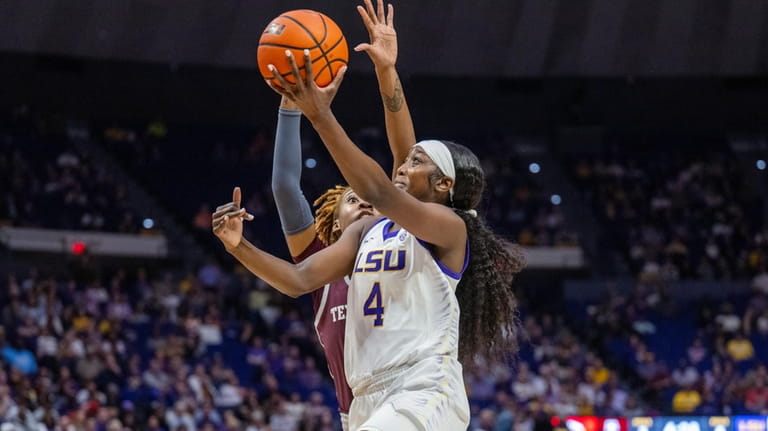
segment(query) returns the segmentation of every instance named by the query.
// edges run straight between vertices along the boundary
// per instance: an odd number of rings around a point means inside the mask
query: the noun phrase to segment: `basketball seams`
[[[316,48],[320,52],[317,57],[308,59],[313,67],[314,74],[313,79],[317,82],[321,81],[326,82],[325,74],[327,69],[330,82],[334,77],[334,68],[339,69],[338,63],[345,65],[349,63],[345,53],[338,58],[330,59],[335,56],[334,52],[343,49],[346,53],[346,45],[344,36],[333,21],[321,13],[309,10],[298,10],[285,13],[274,20],[281,20],[283,26],[292,23],[296,25],[292,30],[292,40],[287,43],[280,43],[280,38],[269,38],[275,42],[259,41],[259,54],[276,60],[279,50],[293,50],[295,58],[302,56],[301,51],[310,50],[310,56]],[[267,76],[262,72],[266,79],[273,80],[279,75],[293,82],[291,71],[283,73],[279,69]],[[339,35],[338,40],[326,49],[322,46],[329,40],[331,31]],[[307,47],[298,47],[289,43],[306,42],[315,44]],[[302,41],[301,32],[309,37],[309,41]],[[306,76],[306,67],[302,66],[298,68]],[[322,67],[318,68],[315,63],[325,63]],[[315,35],[312,31],[317,31],[322,34]]]
[[[289,15],[283,15],[280,17],[288,19],[292,21],[302,28],[310,37],[316,44],[316,48],[320,50],[322,56],[326,61],[326,67],[324,67],[320,70],[324,70],[328,66],[330,66],[330,62],[327,55],[327,52],[322,48],[321,43],[315,36],[303,23]],[[318,14],[318,16],[323,24],[324,32],[325,33],[324,38],[327,37],[327,25],[322,15]],[[319,73],[312,78],[319,76]],[[331,72],[331,79],[333,75]]]
[[[323,27],[323,35],[320,42],[318,43],[322,43],[325,42],[328,36],[328,29],[327,24],[325,20],[325,17],[321,14],[319,16],[321,20]]]
[[[325,51],[319,43],[318,46],[323,54],[323,58],[326,60],[326,65],[318,71],[318,77],[321,72],[328,68],[331,80],[333,79],[333,72],[330,67],[331,63],[327,56]],[[324,32],[323,39],[323,43],[327,38],[328,32],[327,28],[327,24],[323,15],[320,15],[320,18],[323,25]],[[342,37],[343,39],[343,34]]]
[[[331,75],[331,79],[333,79],[333,73],[332,64],[340,62],[344,64],[344,65],[348,64],[347,60],[337,58],[329,61],[326,57],[326,65],[317,71],[318,76],[327,69]],[[344,41],[343,34],[339,39],[328,51],[332,51]],[[323,57],[319,57],[312,61],[313,67],[315,62],[320,60]]]

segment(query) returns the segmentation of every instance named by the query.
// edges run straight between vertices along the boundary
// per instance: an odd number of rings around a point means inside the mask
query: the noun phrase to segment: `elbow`
[[[285,179],[280,176],[273,176],[271,183],[271,189],[274,196],[277,196],[288,193],[292,188],[292,187]]]
[[[271,283],[272,287],[276,290],[285,295],[295,299],[302,295],[304,293],[298,284],[293,283],[289,284],[283,283]]]

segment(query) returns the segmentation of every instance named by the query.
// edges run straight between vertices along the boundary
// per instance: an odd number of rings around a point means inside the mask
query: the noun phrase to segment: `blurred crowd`
[[[0,421],[7,430],[122,430],[126,429],[179,431],[210,430],[338,430],[334,390],[327,377],[324,360],[307,316],[312,316],[305,300],[303,309],[247,274],[225,274],[215,265],[205,265],[198,273],[178,277],[165,272],[152,279],[142,267],[131,273],[122,269],[103,277],[95,276],[86,257],[81,257],[80,271],[64,271],[75,276],[61,278],[48,276],[35,269],[21,276],[9,275],[0,291],[0,350],[3,365],[0,369]]]
[[[615,151],[573,162],[574,181],[601,221],[601,243],[623,252],[638,283],[630,294],[610,293],[598,304],[563,305],[560,312],[542,311],[521,296],[522,320],[527,340],[515,363],[505,365],[474,364],[465,368],[474,431],[530,431],[548,429],[552,415],[640,415],[660,413],[768,413],[768,240],[759,204],[733,157],[720,151],[683,154],[653,150],[647,154]],[[339,430],[335,396],[312,324],[311,302],[284,297],[237,265],[230,270],[213,259],[189,272],[174,267],[106,266],[86,253],[63,265],[9,271],[0,288],[0,431],[33,430],[296,431]],[[210,209],[229,199],[233,184],[244,187],[244,205],[257,219],[246,225],[246,237],[276,253],[285,248],[279,229],[270,188],[272,135],[270,130],[217,130],[190,127],[171,130],[159,119],[143,126],[105,125],[98,129],[65,120],[41,120],[22,106],[2,121],[0,142],[0,225],[137,233],[140,229],[122,186],[115,181],[114,173],[84,155],[79,143],[97,143],[114,155],[132,178],[170,207],[208,249],[223,252],[210,231]],[[497,231],[525,246],[579,246],[573,225],[532,179],[503,136],[473,138],[486,171],[489,190],[481,209]],[[746,295],[688,304],[674,301],[664,286],[678,279],[751,279],[753,289]],[[326,151],[311,133],[304,133],[305,194],[310,200],[341,179]],[[362,149],[388,167],[391,162],[381,128],[360,128],[351,137]],[[664,339],[670,335],[685,341],[674,348]],[[191,185],[190,192],[179,193],[179,184]]]
[[[118,183],[108,168],[81,154],[73,144],[78,140],[89,139],[88,128],[77,127],[68,122],[51,119],[44,121],[29,112],[29,108],[22,106],[15,109],[11,116],[5,120],[0,128],[0,190],[0,223],[21,227],[42,227],[55,229],[90,230],[135,233],[139,230],[139,226],[125,200],[126,188]]]
[[[201,127],[177,127],[172,130],[160,120],[134,126],[109,124],[90,127],[64,119],[42,121],[22,107],[8,121],[2,145],[8,156],[0,158],[0,166],[9,167],[7,206],[0,206],[0,217],[15,225],[128,232],[139,232],[141,222],[126,204],[124,185],[117,185],[108,169],[93,162],[74,147],[74,142],[85,140],[96,142],[111,153],[135,180],[167,205],[197,236],[199,241],[213,248],[215,244],[209,234],[211,209],[228,199],[233,185],[240,185],[244,192],[244,204],[255,217],[258,225],[270,229],[279,227],[269,185],[273,140],[271,129],[216,129]],[[480,135],[467,138],[482,159],[488,185],[485,201],[481,207],[490,223],[504,236],[525,246],[578,246],[577,234],[566,228],[566,221],[560,208],[550,202],[514,153],[502,150],[510,145],[504,137]],[[333,185],[344,182],[329,155],[313,132],[303,130],[304,176],[303,186],[306,197],[311,200]],[[361,127],[351,137],[366,153],[379,160],[388,172],[391,160],[384,131],[377,127]],[[270,249],[280,249],[279,238],[262,239]],[[179,193],[179,184],[194,185],[194,193]],[[215,172],[204,181],[200,181],[200,172]],[[247,226],[249,237],[259,238],[258,232]],[[59,207],[62,211],[44,211]]]
[[[496,366],[489,368],[482,365],[468,372],[465,378],[473,414],[471,430],[498,431],[547,429],[553,416],[563,418],[570,415],[638,415],[653,412],[653,408],[642,405],[640,399],[629,388],[616,371],[610,368],[600,356],[586,346],[584,338],[572,332],[563,316],[545,313],[526,316],[523,323],[528,341],[513,367]]]
[[[305,299],[294,300],[281,295],[242,269],[227,273],[214,263],[202,266],[196,273],[174,274],[161,271],[151,277],[145,268],[102,270],[86,255],[74,258],[72,265],[55,276],[34,268],[25,273],[9,275],[0,291],[0,362],[0,420],[8,431],[53,429],[72,430],[245,430],[298,431],[339,429],[334,390],[312,324],[311,304]],[[465,377],[473,414],[473,430],[532,430],[548,422],[550,417],[577,414],[634,414],[647,411],[618,375],[571,330],[560,315],[525,312],[524,328],[529,340],[516,362],[508,366],[477,363]]]
[[[629,263],[634,274],[644,279],[662,279],[668,281],[683,279],[741,279],[755,275],[768,260],[768,232],[759,191],[748,180],[737,158],[723,147],[723,143],[691,148],[681,148],[672,143],[664,148],[649,145],[640,148],[619,144],[604,153],[578,159],[572,165],[574,180],[604,226],[601,243],[620,251]]]
[[[750,292],[743,294],[731,294],[723,301],[705,297],[699,300],[687,302],[675,300],[660,283],[640,282],[630,294],[610,294],[602,303],[590,306],[587,311],[587,326],[595,344],[601,345],[608,356],[637,377],[642,396],[651,404],[660,406],[666,413],[711,415],[726,414],[768,414],[768,373],[766,369],[768,354],[768,286],[765,282],[768,273],[762,272],[753,279]]]

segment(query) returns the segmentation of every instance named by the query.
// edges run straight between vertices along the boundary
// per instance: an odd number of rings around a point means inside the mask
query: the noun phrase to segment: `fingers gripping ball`
[[[278,85],[267,65],[273,64],[279,73],[290,83],[295,83],[285,51],[290,50],[298,65],[301,76],[305,78],[304,49],[309,51],[315,81],[320,88],[330,84],[340,68],[348,63],[348,48],[346,40],[337,24],[322,13],[310,10],[293,10],[282,14],[269,23],[261,36],[257,50],[257,63],[262,76]]]

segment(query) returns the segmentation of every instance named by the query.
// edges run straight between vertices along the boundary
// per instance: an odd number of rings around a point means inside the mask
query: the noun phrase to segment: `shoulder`
[[[445,237],[453,239],[452,243],[457,247],[463,247],[468,235],[468,230],[465,221],[457,213],[454,209],[442,204],[430,202],[426,202],[423,207],[428,210],[434,219],[436,223],[440,222],[441,232]],[[430,241],[426,241],[415,232],[411,232],[421,241],[432,244]]]
[[[376,226],[388,220],[386,217],[369,216],[358,220],[353,223],[349,226],[345,232],[345,235],[349,231],[356,234],[357,237],[360,238]]]

